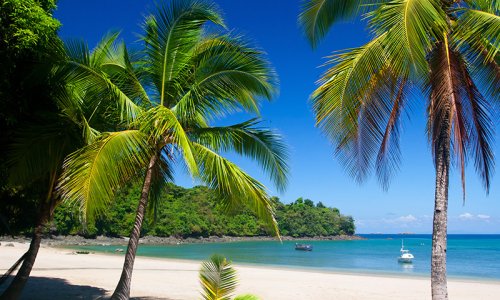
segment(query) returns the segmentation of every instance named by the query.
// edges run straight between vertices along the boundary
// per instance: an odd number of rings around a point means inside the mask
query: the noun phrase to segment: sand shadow
[[[20,299],[23,300],[46,300],[69,299],[76,299],[91,300],[98,299],[100,300],[105,299],[109,299],[112,291],[108,291],[104,289],[96,287],[84,285],[76,285],[70,284],[67,280],[60,278],[36,277],[30,277]],[[147,297],[132,297],[131,300],[173,300],[169,298]],[[9,278],[0,288],[0,295],[9,284],[12,278]]]
[[[82,285],[76,285],[70,284],[67,280],[59,278],[37,277],[30,277],[25,287],[22,295],[20,299],[48,300],[61,299],[104,299],[106,298],[107,290],[95,287]],[[7,287],[10,282],[10,279],[0,287],[0,294]]]
[[[131,297],[130,300],[174,300],[169,298],[164,298],[150,297]]]

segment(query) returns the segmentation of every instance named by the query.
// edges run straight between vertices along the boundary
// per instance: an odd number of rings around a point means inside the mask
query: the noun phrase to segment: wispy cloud
[[[417,222],[419,220],[416,217],[410,214],[406,216],[401,216],[395,219],[396,222],[407,223]]]
[[[386,213],[384,217],[365,219],[356,219],[356,225],[359,231],[363,233],[376,232],[392,233],[405,232],[431,232],[433,215],[418,215],[412,214],[398,215]],[[484,213],[480,213],[462,212],[464,213],[450,215],[449,222],[449,227],[451,233],[470,233],[474,232],[491,233],[499,233],[496,224],[500,224],[500,219],[495,216]]]
[[[476,216],[480,219],[485,220],[489,220],[491,217],[489,215],[479,214]]]
[[[470,213],[465,213],[460,215],[459,214],[459,219],[464,220],[473,220],[475,218],[474,215],[473,215]]]
[[[462,214],[461,214],[457,217],[461,220],[466,221],[476,221],[481,220],[479,221],[484,221],[488,222],[491,218],[491,216],[483,214],[479,214],[475,215],[467,212]]]

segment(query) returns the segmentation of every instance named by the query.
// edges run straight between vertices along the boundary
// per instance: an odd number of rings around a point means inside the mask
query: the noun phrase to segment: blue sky
[[[290,147],[290,182],[286,192],[278,194],[252,161],[230,156],[237,163],[268,186],[271,194],[276,195],[286,204],[301,196],[336,207],[355,218],[358,233],[382,232],[387,233],[409,232],[431,233],[434,192],[434,170],[425,132],[425,98],[417,95],[409,117],[405,122],[401,136],[402,162],[400,170],[393,179],[388,191],[383,191],[373,175],[361,185],[348,176],[333,155],[333,148],[314,125],[314,118],[308,98],[315,87],[315,82],[324,69],[319,67],[332,51],[358,46],[366,42],[370,36],[362,21],[358,21],[336,25],[317,49],[312,50],[296,22],[301,0],[255,0],[249,1],[215,0],[223,12],[228,27],[268,53],[268,57],[280,77],[280,92],[273,102],[262,104],[262,117],[266,126],[276,128],[285,138]],[[104,34],[111,30],[120,30],[122,38],[132,47],[139,47],[137,34],[141,33],[140,25],[144,15],[154,7],[154,1],[126,0],[91,0],[83,1],[59,0],[56,16],[63,24],[60,33],[63,39],[77,38],[86,40],[92,48]],[[449,201],[449,233],[500,233],[500,180],[498,175],[493,177],[490,193],[487,197],[472,167],[467,169],[467,200],[463,206],[459,174],[455,171],[451,174]],[[179,171],[176,183],[183,186],[191,186],[196,183]],[[241,121],[249,116],[237,115],[224,122]],[[498,154],[499,145],[497,141],[493,150]]]

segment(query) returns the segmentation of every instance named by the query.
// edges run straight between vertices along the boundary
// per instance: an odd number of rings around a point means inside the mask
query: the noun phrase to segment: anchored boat
[[[402,239],[402,244],[400,252],[401,252],[401,254],[398,258],[398,262],[403,263],[412,263],[414,258],[413,254],[411,254],[409,250],[405,249],[404,248],[404,243]]]
[[[312,245],[306,244],[302,244],[296,243],[295,246],[295,250],[306,251],[312,251],[313,248]]]

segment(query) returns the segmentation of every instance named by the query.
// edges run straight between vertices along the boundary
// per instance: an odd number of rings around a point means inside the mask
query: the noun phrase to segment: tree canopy
[[[218,203],[216,194],[207,187],[199,186],[187,189],[169,183],[168,190],[161,195],[162,201],[158,202],[155,222],[152,214],[147,216],[148,221],[143,226],[142,235],[189,237],[228,236],[263,236],[268,235],[265,224],[261,221],[248,208],[243,208],[230,214],[224,212],[224,208]],[[276,197],[272,197],[276,210],[276,217],[280,231],[284,236],[303,237],[332,236],[342,234],[353,235],[355,230],[354,221],[352,217],[341,214],[337,208],[326,207],[319,201],[316,206],[312,200],[300,198],[288,204],[283,203]],[[103,216],[85,226],[82,222],[78,210],[68,205],[62,205],[56,210],[52,229],[56,234],[81,234],[89,236],[101,235],[116,236],[126,236],[132,228],[136,211],[136,202],[141,190],[141,185],[136,183],[118,193],[116,200],[106,211]]]

